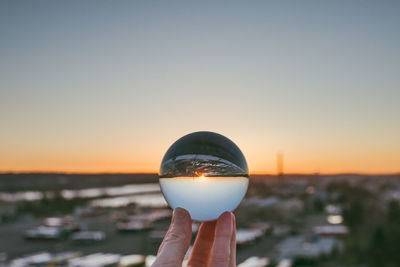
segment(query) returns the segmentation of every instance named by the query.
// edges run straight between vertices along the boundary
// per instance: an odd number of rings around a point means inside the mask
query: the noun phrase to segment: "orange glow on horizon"
[[[37,147],[21,146],[10,146],[0,151],[0,173],[13,172],[25,172],[86,173],[90,174],[101,173],[157,173],[163,156],[168,147],[181,133],[176,133],[151,143],[140,142],[130,143],[119,140],[106,143],[97,142],[83,147],[83,141],[72,147],[72,142],[65,146],[51,146],[44,143]],[[394,143],[389,146],[366,147],[361,144],[336,143],[327,144],[320,142],[316,144],[309,142],[293,141],[282,148],[273,143],[267,141],[278,139],[247,136],[243,136],[225,133],[225,135],[232,138],[242,150],[248,163],[250,175],[277,174],[277,164],[276,151],[282,151],[284,159],[283,174],[312,174],[316,173],[325,174],[350,173],[373,174],[391,174],[400,173],[399,161],[400,151]],[[136,140],[146,140],[143,136]]]

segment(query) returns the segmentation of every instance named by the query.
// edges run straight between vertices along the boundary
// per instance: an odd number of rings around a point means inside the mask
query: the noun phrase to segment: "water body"
[[[151,193],[155,193],[160,192],[160,187],[158,183],[153,183],[149,184],[131,184],[120,186],[115,187],[91,188],[75,190],[61,190],[60,194],[64,199],[85,198],[112,197],[126,195],[140,194]],[[42,191],[21,191],[19,192],[10,193],[6,192],[0,192],[0,201],[10,202],[23,201],[35,201],[40,200],[45,197],[53,197],[56,193],[52,191],[40,192]]]

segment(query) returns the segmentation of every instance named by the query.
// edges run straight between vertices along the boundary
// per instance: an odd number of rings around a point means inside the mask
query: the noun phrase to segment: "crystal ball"
[[[232,211],[239,205],[247,190],[248,184],[248,168],[246,160],[243,154],[236,144],[224,136],[216,133],[203,131],[201,132],[195,132],[184,136],[171,145],[165,154],[162,160],[159,173],[159,180],[162,192],[169,205],[173,208],[180,207],[185,209],[190,213],[192,220],[203,221],[209,221],[217,219],[224,211]]]

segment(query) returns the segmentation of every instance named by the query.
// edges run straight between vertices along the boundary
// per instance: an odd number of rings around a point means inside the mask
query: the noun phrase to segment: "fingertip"
[[[233,217],[234,217],[232,212],[225,212],[218,218],[216,226],[216,235],[228,235],[230,236],[232,234],[234,226],[233,221]]]
[[[218,221],[230,221],[234,222],[234,216],[232,212],[226,211],[223,213],[222,213],[218,219]]]
[[[181,220],[185,220],[189,219],[191,222],[191,218],[189,212],[183,208],[179,207],[178,207],[174,209],[173,214],[174,219]]]
[[[180,230],[178,231],[184,232],[187,236],[191,236],[192,232],[192,221],[190,215],[188,211],[182,208],[179,207],[174,209],[173,213],[173,217],[172,228],[175,228]]]

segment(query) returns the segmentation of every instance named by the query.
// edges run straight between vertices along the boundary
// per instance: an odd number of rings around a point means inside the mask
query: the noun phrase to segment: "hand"
[[[216,221],[204,222],[201,225],[190,256],[188,262],[188,266],[193,267],[236,267],[236,228],[234,215],[230,212],[224,212]],[[181,208],[176,208],[173,213],[171,224],[158,251],[156,260],[151,267],[181,267],[185,255],[191,243],[192,231],[192,221],[188,212]]]

